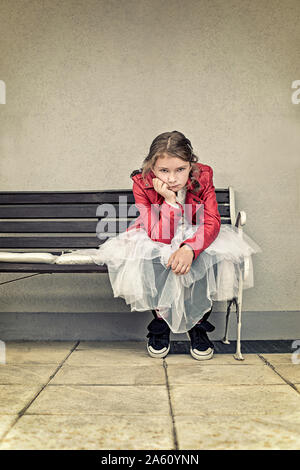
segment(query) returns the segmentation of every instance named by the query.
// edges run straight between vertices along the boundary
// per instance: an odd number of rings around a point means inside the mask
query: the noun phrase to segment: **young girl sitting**
[[[253,271],[251,254],[261,252],[260,247],[245,233],[240,238],[237,228],[229,224],[221,224],[213,181],[213,171],[211,167],[198,162],[198,157],[194,154],[191,142],[181,132],[173,131],[159,134],[151,144],[149,153],[143,161],[142,168],[131,173],[135,202],[140,214],[126,231],[106,240],[97,250],[75,250],[83,254],[89,254],[96,264],[107,265],[114,296],[124,298],[127,304],[131,304],[131,310],[141,311],[152,310],[154,318],[147,327],[147,349],[150,357],[163,358],[168,354],[170,347],[170,331],[177,333],[187,332],[191,344],[190,348],[191,356],[199,361],[213,358],[214,346],[206,334],[216,329],[208,320],[214,300],[220,301],[232,299],[238,295],[239,278],[244,257],[248,257],[250,270],[247,280],[243,285],[244,289],[253,287]]]

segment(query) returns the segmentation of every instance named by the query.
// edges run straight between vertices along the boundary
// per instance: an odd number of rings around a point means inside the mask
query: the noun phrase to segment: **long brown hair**
[[[145,178],[148,173],[153,169],[158,158],[167,155],[179,158],[187,162],[191,162],[191,169],[189,175],[191,179],[194,190],[196,191],[200,191],[200,184],[197,179],[197,177],[199,170],[195,163],[198,161],[198,157],[194,154],[191,142],[180,132],[175,130],[171,132],[165,132],[157,136],[152,143],[148,154],[144,160],[142,166],[142,177]]]

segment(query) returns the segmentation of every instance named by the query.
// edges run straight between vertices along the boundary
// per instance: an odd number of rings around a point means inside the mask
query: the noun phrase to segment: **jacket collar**
[[[142,177],[141,179],[144,189],[154,189],[153,184],[153,178],[155,178],[156,177],[152,170],[150,170],[150,172],[146,175],[145,179],[145,183]],[[187,187],[187,191],[191,191],[194,192],[192,182],[190,176],[189,177],[186,186]],[[201,170],[200,168],[199,176],[200,176]]]

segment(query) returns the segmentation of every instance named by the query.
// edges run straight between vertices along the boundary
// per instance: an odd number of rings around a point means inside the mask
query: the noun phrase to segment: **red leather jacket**
[[[182,215],[185,208],[178,203],[179,208],[175,208],[166,202],[163,196],[155,191],[152,180],[156,176],[151,170],[143,180],[140,169],[132,172],[130,176],[133,181],[133,192],[135,199],[135,204],[138,209],[140,214],[132,225],[127,228],[127,231],[136,228],[141,228],[147,231],[149,237],[154,241],[170,244]],[[193,187],[190,176],[187,182],[187,189],[185,203],[185,207],[190,207],[186,215],[189,223],[196,224],[196,214],[200,207],[203,207],[202,227],[198,228],[193,237],[185,240],[180,245],[180,247],[187,243],[194,251],[194,259],[214,241],[220,231],[221,219],[218,209],[215,190],[213,183],[213,171],[211,167],[200,163],[195,163],[199,168],[199,173],[197,179],[200,184],[200,191],[197,192]],[[168,231],[163,229],[168,224]]]

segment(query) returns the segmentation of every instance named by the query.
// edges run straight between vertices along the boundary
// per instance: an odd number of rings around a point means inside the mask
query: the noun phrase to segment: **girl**
[[[181,132],[173,131],[159,134],[151,144],[149,153],[143,161],[142,168],[131,173],[135,202],[140,214],[125,232],[111,238],[94,250],[76,250],[76,253],[89,254],[95,263],[107,265],[114,296],[124,298],[127,304],[131,304],[131,310],[141,311],[152,310],[154,318],[147,327],[147,350],[151,357],[163,358],[168,354],[170,347],[170,330],[174,333],[187,332],[191,343],[190,351],[193,358],[200,360],[210,359],[213,355],[214,349],[213,343],[208,339],[207,333],[216,328],[207,320],[212,310],[213,301],[227,300],[237,296],[240,271],[244,258],[261,251],[260,247],[244,233],[242,239],[238,234],[238,229],[231,225],[222,225],[213,184],[213,171],[211,167],[198,162],[198,157],[194,154],[191,142]],[[250,261],[250,272],[247,281],[243,283],[243,288],[253,287],[253,269]]]

